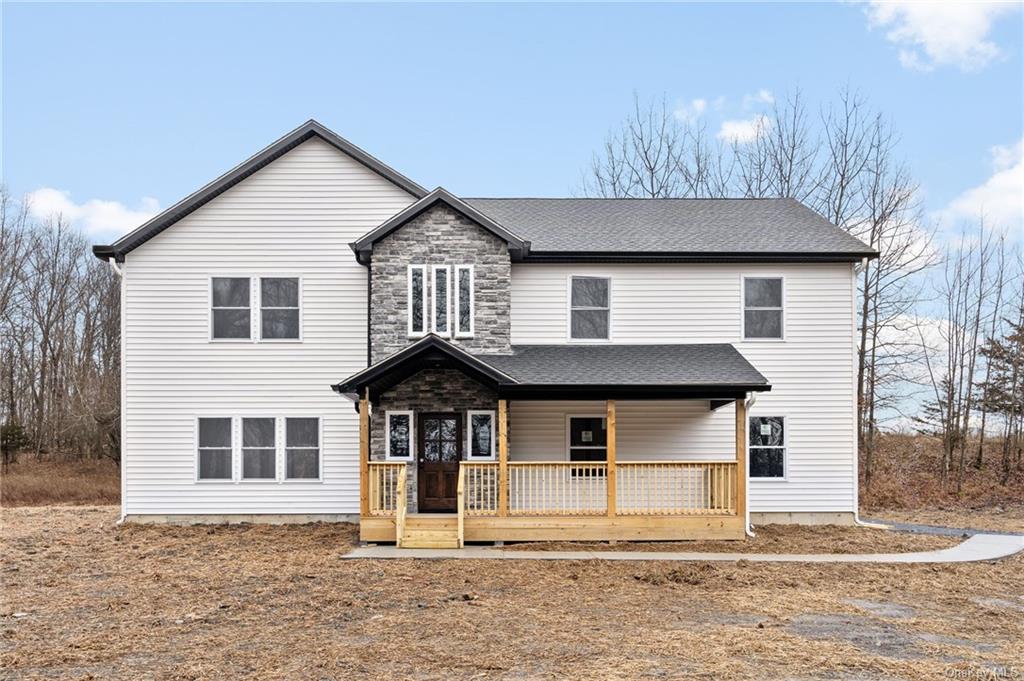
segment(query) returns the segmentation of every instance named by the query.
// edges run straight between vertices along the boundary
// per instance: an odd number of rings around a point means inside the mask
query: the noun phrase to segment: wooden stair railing
[[[401,547],[405,528],[407,513],[407,493],[406,489],[407,475],[407,468],[404,464],[399,472],[397,487],[397,502],[395,526],[396,528],[396,546]]]

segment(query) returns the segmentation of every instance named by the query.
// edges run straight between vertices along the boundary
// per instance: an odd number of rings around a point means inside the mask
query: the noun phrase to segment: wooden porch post
[[[606,432],[607,438],[607,475],[606,479],[607,491],[607,516],[612,517],[616,516],[617,506],[616,443],[616,405],[615,400],[607,400],[607,428]]]
[[[746,439],[747,429],[745,399],[738,399],[735,404],[735,423],[736,431],[735,440],[737,469],[736,474],[736,512],[739,517],[746,517],[746,489],[747,467],[746,456],[747,452]]]
[[[502,517],[508,516],[508,473],[507,400],[499,398],[498,405],[498,439],[499,473],[498,503],[497,516]]]
[[[369,452],[370,448],[369,435],[369,390],[367,387],[359,403],[359,473],[360,513],[361,517],[369,517],[369,495],[368,490]]]

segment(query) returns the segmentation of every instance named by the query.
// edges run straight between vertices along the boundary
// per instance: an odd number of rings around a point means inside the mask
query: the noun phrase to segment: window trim
[[[440,337],[444,338],[448,338],[452,337],[452,286],[451,267],[448,265],[432,265],[430,269],[431,273],[431,291],[430,298],[431,322],[430,326],[431,332]],[[442,270],[446,272],[446,315],[448,331],[440,331],[437,327],[437,272]]]
[[[285,484],[322,483],[324,478],[324,419],[322,415],[310,415],[309,414],[290,414],[279,417],[281,421],[281,426],[279,439],[281,455],[280,460],[280,473],[279,482]],[[318,469],[316,478],[292,478],[287,476],[287,457],[289,448],[287,444],[287,418],[313,418],[317,419],[318,453]],[[308,449],[308,447],[292,447],[292,449]]]
[[[236,468],[236,446],[238,442],[235,417],[223,414],[203,414],[195,416],[194,421],[193,454],[195,459],[194,464],[194,482],[198,484],[233,484],[237,482],[238,472]],[[231,423],[231,449],[231,475],[227,478],[200,478],[200,429],[199,425],[201,419],[228,419]],[[204,449],[224,449],[217,447],[204,447]]]
[[[785,274],[766,273],[764,274],[741,274],[740,281],[740,322],[741,330],[739,342],[762,342],[777,343],[786,341],[787,326],[786,310],[787,290]],[[751,310],[781,310],[781,333],[779,338],[746,338],[745,313],[748,309],[746,305],[745,294],[746,289],[745,285],[747,279],[778,279],[781,283],[781,308],[752,307]]]
[[[454,338],[472,338],[475,333],[475,270],[473,264],[460,264],[453,267],[454,274],[451,280],[452,288],[454,295],[454,315],[449,315],[450,322],[455,321],[452,329]],[[460,282],[460,271],[469,270],[469,331],[460,331],[460,315],[462,302],[460,294],[461,289]]]
[[[755,414],[748,413],[747,418],[747,463],[747,476],[750,481],[767,482],[787,482],[789,470],[788,463],[789,437],[789,429],[788,418],[786,415],[777,413]],[[783,427],[783,446],[779,447],[759,447],[751,445],[749,434],[749,428],[750,420],[756,418],[778,418],[782,419]],[[750,475],[751,457],[751,448],[766,449],[782,449],[782,457],[783,475],[780,477],[758,477]]]
[[[389,410],[385,412],[385,460],[392,461],[410,462],[416,460],[416,436],[415,413],[411,410]],[[392,415],[403,415],[409,417],[409,455],[406,457],[393,456],[391,453],[390,424]]]
[[[428,291],[428,269],[426,264],[411,264],[407,266],[407,336],[411,338],[420,338],[426,335],[429,331],[428,301],[430,297]],[[413,328],[413,317],[412,313],[413,303],[413,279],[412,274],[414,270],[419,270],[422,275],[422,317],[423,327],[422,331],[415,331]]]
[[[257,313],[256,338],[257,342],[274,343],[303,343],[304,326],[303,321],[303,276],[296,274],[264,274],[254,276],[255,285],[254,287],[258,306],[255,309]],[[262,299],[262,279],[296,279],[298,284],[298,338],[264,338],[262,334],[262,314],[263,310]],[[274,307],[266,309],[280,309],[284,310],[297,309],[290,307]]]
[[[466,447],[464,456],[464,460],[469,461],[482,461],[495,460],[496,456],[496,410],[466,410]],[[490,427],[491,433],[490,444],[491,446],[489,455],[475,456],[472,453],[472,417],[475,415],[486,415],[490,417]]]
[[[256,335],[254,334],[255,314],[253,305],[255,293],[253,289],[253,276],[249,274],[209,274],[208,279],[207,305],[208,321],[208,341],[212,343],[251,343],[256,342]],[[213,287],[212,282],[215,278],[238,279],[249,279],[249,335],[245,338],[218,338],[214,336],[214,322]],[[246,309],[239,307],[219,307],[215,309]]]
[[[592,274],[570,273],[567,277],[566,303],[567,301],[566,331],[567,343],[609,343],[613,341],[612,304],[613,286],[611,274],[596,273]],[[608,308],[587,307],[574,308],[572,304],[572,286],[574,278],[605,279],[608,285]],[[608,338],[575,338],[572,334],[572,314],[574,309],[587,310],[602,310],[607,309],[608,315]]]

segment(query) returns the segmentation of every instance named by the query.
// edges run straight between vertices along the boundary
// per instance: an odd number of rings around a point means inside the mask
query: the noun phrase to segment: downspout
[[[120,375],[119,379],[120,393],[120,445],[121,449],[120,460],[121,512],[116,524],[121,525],[126,520],[126,468],[125,453],[126,417],[125,362],[125,302],[126,280],[125,273],[122,267],[117,264],[116,257],[112,255],[107,260],[113,273],[120,278],[119,313],[120,339]]]
[[[749,482],[749,474],[745,474],[744,477],[746,505],[745,506],[745,532],[748,537],[757,537],[753,531],[750,519],[750,510],[751,502]],[[757,397],[757,393],[751,393],[751,397],[745,401],[745,407],[749,418],[750,408],[756,403]],[[748,473],[749,471],[749,455],[748,453],[747,461]],[[749,452],[749,441],[747,445]],[[746,423],[743,427],[747,427]]]

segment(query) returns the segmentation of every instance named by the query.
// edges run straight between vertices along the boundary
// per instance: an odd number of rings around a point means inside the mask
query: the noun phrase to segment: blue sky
[[[815,107],[849,84],[889,118],[902,136],[900,150],[920,185],[928,214],[956,217],[982,206],[1019,231],[1023,174],[1020,155],[1024,109],[1024,67],[1021,6],[952,6],[926,11],[904,4],[524,5],[19,4],[3,4],[3,180],[17,197],[34,191],[39,210],[60,208],[100,241],[128,230],[158,208],[166,207],[309,118],[317,119],[426,187],[442,185],[458,194],[556,196],[572,193],[592,153],[629,110],[634,92],[684,108],[702,98],[709,130],[717,132],[725,121],[748,121],[767,105],[754,96],[763,90],[778,98],[798,87]]]

